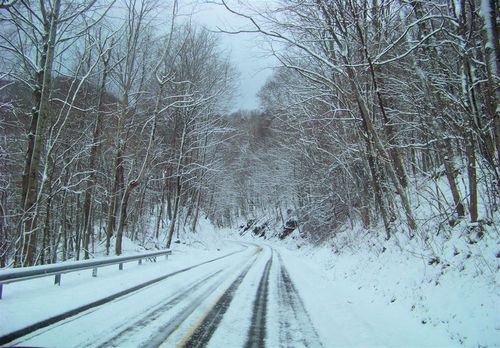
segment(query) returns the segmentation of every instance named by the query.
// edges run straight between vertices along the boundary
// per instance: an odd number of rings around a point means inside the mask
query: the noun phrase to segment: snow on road
[[[17,340],[15,344],[42,346],[82,347],[117,346],[124,347],[153,346],[172,347],[177,345],[219,347],[281,347],[442,346],[456,346],[445,333],[385,306],[379,306],[368,299],[356,298],[323,276],[322,270],[293,252],[264,244],[247,243],[243,248],[240,243],[227,243],[225,250],[209,252],[186,248],[175,251],[169,260],[140,266],[126,266],[124,272],[111,268],[99,272],[99,277],[93,279],[88,273],[64,275],[61,287],[50,285],[52,279],[45,278],[10,284],[6,288],[4,299],[0,300],[0,336],[30,324],[138,283],[239,250],[230,256],[175,275],[165,280],[102,306],[94,308]]]
[[[178,250],[168,260],[160,259],[155,263],[148,263],[140,266],[135,264],[124,264],[124,271],[118,271],[116,266],[99,269],[97,278],[91,277],[91,271],[77,272],[63,275],[61,286],[54,286],[52,276],[5,285],[3,298],[0,302],[0,337],[4,335],[53,316],[147,281],[166,274],[176,272],[182,269],[240,250],[246,250],[239,244],[229,244],[224,251]],[[137,293],[138,296],[131,296],[115,301],[118,305],[115,312],[107,310],[108,305],[100,307],[98,313],[89,316],[95,309],[82,313],[82,317],[92,318],[88,324],[93,325],[99,332],[94,334],[91,327],[82,326],[82,321],[71,318],[66,321],[76,323],[75,332],[61,330],[54,332],[52,327],[40,331],[44,333],[36,338],[47,337],[49,343],[39,345],[52,346],[78,346],[80,339],[86,341],[98,338],[100,331],[106,331],[107,325],[116,322],[120,324],[141,314],[148,306],[152,306],[169,296],[183,290],[190,282],[206,275],[226,264],[218,260],[188,272],[175,275],[171,281],[167,280]],[[239,258],[245,257],[245,253],[239,254]]]

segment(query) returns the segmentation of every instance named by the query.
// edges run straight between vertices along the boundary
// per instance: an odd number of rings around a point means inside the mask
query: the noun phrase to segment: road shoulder
[[[282,256],[283,261],[300,295],[323,344],[329,347],[345,347],[380,346],[399,347],[403,346],[436,347],[457,346],[443,331],[428,325],[424,325],[410,315],[409,310],[396,305],[390,306],[374,298],[369,298],[346,279],[333,281],[322,274],[326,271],[322,267],[287,249],[276,247]]]

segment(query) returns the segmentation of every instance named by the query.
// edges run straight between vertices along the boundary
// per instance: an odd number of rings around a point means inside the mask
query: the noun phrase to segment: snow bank
[[[227,238],[231,236],[231,229],[219,229],[215,227],[209,219],[204,218],[200,218],[197,224],[195,231],[187,230],[183,231],[183,233],[179,235],[179,239],[174,237],[172,245],[173,250],[181,251],[187,248],[192,249],[192,248],[204,250],[216,250],[227,246]]]
[[[453,208],[453,199],[443,169],[437,170],[432,179],[424,176],[414,177],[408,193],[418,225],[417,231],[410,233],[404,223],[405,217],[404,211],[394,204],[396,219],[390,241],[385,240],[384,226],[375,226],[370,230],[365,230],[358,224],[352,228],[347,223],[326,237],[318,247],[311,241],[303,239],[297,228],[285,240],[279,240],[278,236],[282,226],[273,226],[275,231],[266,234],[274,245],[283,246],[311,264],[311,270],[315,268],[322,272],[341,302],[346,303],[366,322],[382,321],[386,325],[402,326],[403,334],[406,330],[402,322],[391,323],[389,313],[411,317],[424,327],[432,327],[441,332],[446,332],[456,345],[473,346],[500,346],[500,231],[496,223],[500,220],[500,212],[493,210],[492,193],[488,191],[488,172],[478,163],[481,179],[478,186],[478,201],[479,223],[469,224],[466,216],[459,221]],[[459,169],[456,180],[463,196],[468,190],[464,163],[456,162],[455,167]],[[418,346],[428,344],[422,340],[411,344]],[[247,238],[256,238],[249,233]],[[468,203],[462,196],[463,204]]]
[[[388,241],[384,240],[383,233],[368,232],[359,228],[352,231],[344,231],[326,245],[315,247],[306,243],[298,237],[287,240],[287,248],[303,256],[304,263],[321,270],[334,291],[330,296],[340,303],[339,311],[346,306],[364,322],[381,324],[398,328],[388,341],[387,336],[380,341],[397,347],[403,341],[416,346],[442,345],[438,334],[445,332],[456,345],[480,347],[500,346],[500,279],[498,270],[500,266],[498,257],[499,244],[493,227],[488,228],[485,235],[478,241],[465,225],[462,232],[447,240],[435,238],[432,242],[425,243],[417,238],[410,239],[403,236],[397,236]],[[418,321],[421,326],[434,328],[420,335],[415,333],[414,321]],[[435,250],[438,245],[441,250]]]

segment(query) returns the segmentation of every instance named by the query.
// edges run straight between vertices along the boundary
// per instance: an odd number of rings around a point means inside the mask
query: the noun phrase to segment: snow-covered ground
[[[158,262],[139,265],[129,262],[121,272],[114,266],[99,269],[98,277],[92,278],[90,270],[63,275],[61,286],[54,286],[52,277],[7,284],[4,289],[4,297],[0,302],[0,336],[148,280],[236,251],[232,256],[175,276],[167,282],[146,288],[139,296],[132,295],[93,311],[90,315],[80,315],[66,320],[67,324],[42,330],[42,335],[34,335],[27,341],[19,340],[17,344],[61,346],[99,346],[111,343],[126,347],[139,346],[142,339],[150,339],[172,319],[179,318],[179,328],[161,345],[168,347],[184,341],[214,307],[239,275],[244,275],[209,342],[210,347],[243,346],[255,316],[252,312],[266,265],[271,264],[267,292],[266,339],[267,347],[286,346],[283,342],[314,342],[307,345],[330,347],[402,346],[425,347],[463,346],[468,347],[500,346],[500,307],[497,269],[490,269],[495,263],[497,242],[493,236],[484,236],[479,242],[471,244],[463,235],[446,242],[440,262],[432,262],[431,254],[417,254],[412,250],[424,250],[415,239],[394,238],[389,241],[372,236],[360,230],[346,232],[341,252],[332,244],[315,247],[307,244],[295,233],[285,241],[267,240],[246,236],[243,244],[223,239],[236,235],[230,231],[218,232],[205,220],[198,236],[189,237],[186,244],[174,244],[174,251],[167,261],[161,257]],[[109,338],[137,321],[135,325],[136,336],[129,333],[119,338]],[[285,289],[282,266],[290,276],[293,285]],[[128,240],[127,253],[136,253],[138,248]],[[161,309],[173,314],[163,315],[157,314]],[[185,291],[186,298],[176,298]],[[198,308],[189,308],[196,302]]]
[[[271,226],[265,234],[272,239],[266,242],[287,249],[282,252],[302,259],[288,268],[294,276],[306,302],[315,297],[304,294],[315,292],[314,287],[308,289],[307,284],[321,284],[330,289],[330,300],[335,302],[339,317],[352,318],[338,322],[345,325],[341,332],[352,332],[351,325],[360,325],[377,334],[375,338],[368,336],[365,341],[361,330],[355,342],[351,341],[355,335],[348,335],[344,345],[376,345],[378,341],[382,346],[432,346],[449,345],[471,347],[500,347],[500,228],[496,225],[500,219],[500,213],[492,209],[491,195],[484,184],[479,185],[479,223],[469,224],[466,217],[455,221],[455,225],[448,224],[454,212],[451,208],[453,200],[445,176],[435,181],[423,177],[415,178],[409,193],[419,228],[411,238],[404,225],[396,226],[391,239],[386,241],[383,226],[375,226],[368,231],[355,224],[354,228],[348,225],[342,226],[319,245],[315,246],[301,238],[297,230],[284,240],[279,240],[276,236],[283,229],[280,223],[273,225],[274,217],[262,216],[261,221],[271,221]],[[466,176],[463,172],[456,178],[462,192],[467,192]],[[314,273],[320,274],[321,281],[300,280],[301,275],[307,276]],[[396,211],[400,221],[404,221],[404,211]],[[443,334],[452,341],[448,344],[441,340]],[[312,317],[318,314],[318,310],[311,310]],[[256,239],[247,232],[245,238]],[[458,162],[456,168],[464,168]],[[316,318],[319,331],[321,326]]]
[[[223,243],[223,250],[207,250],[180,245],[174,247],[173,254],[167,259],[163,256],[157,258],[157,262],[143,262],[142,266],[134,262],[126,263],[123,270],[119,271],[117,265],[98,268],[98,277],[92,277],[92,270],[87,270],[63,274],[60,286],[55,285],[53,276],[12,283],[4,285],[3,297],[0,301],[0,336],[22,328],[61,313],[97,300],[115,293],[169,273],[175,272],[182,269],[241,249],[241,245],[230,243]]]
[[[340,249],[333,243],[320,246],[313,246],[304,242],[295,232],[287,241],[268,242],[287,247],[282,252],[299,289],[322,336],[331,341],[336,336],[346,346],[442,346],[491,347],[500,346],[500,285],[498,253],[499,243],[492,231],[473,243],[466,235],[458,235],[444,242],[434,243],[442,246],[438,260],[431,248],[420,245],[417,238],[395,237],[388,241],[384,240],[383,235],[375,236],[362,229],[343,231],[344,236],[337,236],[336,241],[345,246]],[[325,303],[333,304],[328,311],[321,311]],[[317,299],[323,294],[322,300]]]

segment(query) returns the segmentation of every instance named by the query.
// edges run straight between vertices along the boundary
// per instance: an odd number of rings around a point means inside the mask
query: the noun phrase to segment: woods
[[[40,2],[0,1],[0,258],[1,266],[25,266],[92,257],[96,245],[104,244],[108,254],[121,255],[124,236],[148,247],[169,247],[181,234],[195,232],[198,220],[203,216],[219,227],[235,226],[243,220],[268,215],[285,224],[289,212],[296,215],[301,234],[316,243],[335,234],[339,227],[360,224],[368,231],[382,226],[387,240],[396,234],[427,239],[442,229],[428,223],[432,220],[449,227],[466,220],[473,231],[481,232],[481,224],[493,224],[500,198],[500,80],[499,5],[497,0],[415,1],[385,0],[282,0],[268,6],[241,8],[222,0],[219,5],[246,23],[239,29],[221,31],[235,35],[251,32],[260,35],[280,65],[260,91],[261,110],[235,112],[231,109],[238,73],[219,44],[219,35],[192,24],[180,14],[178,0],[167,3],[157,0],[92,0]]]
[[[202,199],[207,196],[205,178],[213,166],[213,154],[225,133],[222,117],[233,88],[233,68],[222,54],[215,35],[179,19],[177,2],[166,6],[159,1],[94,1],[23,2],[3,3],[1,8],[2,96],[1,243],[2,268],[12,263],[17,266],[51,263],[72,258],[91,258],[96,245],[105,243],[107,253],[121,254],[123,236],[143,244],[150,242],[159,247],[170,245],[174,233],[187,224],[196,224]],[[169,225],[167,241],[158,234]],[[150,223],[154,217],[156,221],[156,234]],[[163,213],[166,207],[168,211],[168,221]]]
[[[481,223],[491,224],[498,209],[499,186],[498,129],[499,110],[498,85],[498,6],[496,1],[291,1],[280,3],[263,11],[250,8],[243,12],[224,0],[225,8],[246,21],[245,27],[232,33],[255,33],[265,37],[272,53],[282,66],[259,92],[264,112],[248,124],[265,128],[252,142],[266,145],[253,151],[245,160],[257,161],[258,169],[248,181],[255,184],[264,175],[268,186],[248,187],[250,197],[265,200],[261,205],[267,209],[277,204],[279,210],[295,209],[302,223],[302,232],[318,240],[330,236],[339,226],[360,222],[367,230],[383,224],[387,239],[396,233],[403,233],[412,238],[416,235],[426,240],[440,231],[429,231],[429,221],[435,219],[443,226],[452,226],[465,219],[481,232]],[[448,187],[440,186],[442,176],[447,179]],[[278,192],[268,198],[268,192]]]

